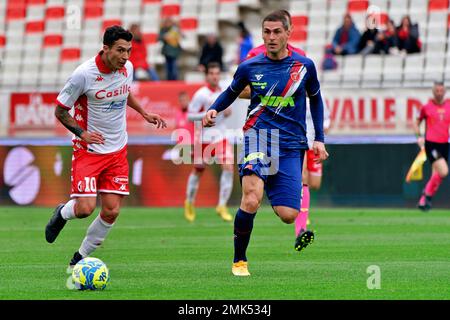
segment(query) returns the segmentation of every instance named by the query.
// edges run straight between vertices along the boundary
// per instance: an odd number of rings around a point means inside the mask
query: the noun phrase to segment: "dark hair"
[[[263,19],[262,24],[262,25],[267,21],[278,21],[282,23],[283,27],[285,30],[289,30],[290,26],[290,24],[285,13],[282,12],[282,10],[278,10],[269,14]]]
[[[445,86],[443,81],[434,81],[434,86]]]
[[[211,62],[207,63],[205,70],[205,74],[207,74],[208,73],[210,69],[218,68],[220,71],[221,67],[220,64],[217,62]]]
[[[120,26],[116,25],[109,27],[105,30],[103,37],[103,44],[109,46],[109,47],[113,46],[116,41],[120,39],[123,39],[127,41],[131,41],[133,37],[132,33],[130,31],[126,30]]]
[[[279,12],[287,18],[288,20],[289,25],[292,25],[292,19],[291,15],[288,10],[282,9],[277,11]],[[277,12],[276,10],[275,12]]]

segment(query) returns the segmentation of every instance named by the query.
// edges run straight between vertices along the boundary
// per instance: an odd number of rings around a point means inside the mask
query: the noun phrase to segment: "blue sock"
[[[246,254],[246,250],[248,246],[251,234],[253,227],[253,223],[256,213],[254,214],[248,213],[239,208],[235,216],[234,225],[234,246],[235,250],[234,255],[234,262],[237,262],[241,260],[247,261]]]

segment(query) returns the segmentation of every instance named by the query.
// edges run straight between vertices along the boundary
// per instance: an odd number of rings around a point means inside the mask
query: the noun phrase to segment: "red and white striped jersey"
[[[57,97],[57,104],[62,107],[69,110],[74,106],[74,112],[73,116],[80,127],[89,132],[98,132],[102,134],[105,139],[104,144],[87,144],[78,137],[74,135],[73,142],[74,151],[84,149],[93,152],[104,154],[115,152],[121,150],[127,143],[128,139],[126,129],[126,111],[128,95],[130,90],[133,76],[133,66],[131,62],[127,61],[124,67],[114,72],[105,65],[101,58],[102,50],[98,55],[88,60],[76,68]]]

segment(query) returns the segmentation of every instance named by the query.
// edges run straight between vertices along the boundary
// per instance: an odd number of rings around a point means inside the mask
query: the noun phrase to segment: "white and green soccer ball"
[[[110,279],[109,272],[108,268],[104,262],[97,258],[90,257],[86,257],[78,262],[74,267],[72,273],[72,281],[76,289],[83,290],[101,290],[105,289],[108,284]]]

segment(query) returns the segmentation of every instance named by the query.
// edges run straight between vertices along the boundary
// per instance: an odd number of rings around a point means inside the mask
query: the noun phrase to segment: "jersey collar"
[[[101,73],[108,74],[113,72],[103,61],[101,57],[103,53],[103,50],[101,50],[96,57],[95,60],[96,65],[98,69]],[[118,72],[124,74],[126,77],[127,75],[127,71],[125,66],[118,70]]]
[[[102,73],[108,74],[113,72],[112,71],[106,64],[105,64],[101,58],[102,54],[103,54],[103,50],[101,50],[96,57],[95,60],[98,70]]]

